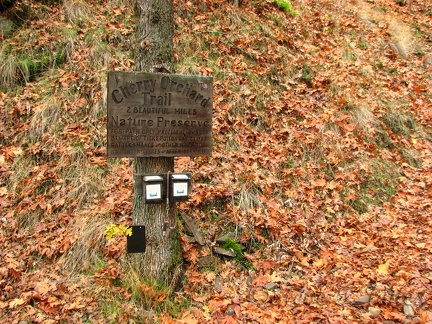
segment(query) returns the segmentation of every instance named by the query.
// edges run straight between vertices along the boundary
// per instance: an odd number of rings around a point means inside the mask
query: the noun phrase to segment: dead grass
[[[417,127],[417,123],[414,117],[406,112],[402,112],[390,106],[387,111],[382,118],[384,122],[395,134],[407,137],[406,136],[410,135],[414,131],[415,131]]]
[[[40,141],[44,135],[48,133],[55,134],[58,129],[60,119],[63,114],[63,111],[61,107],[61,103],[54,98],[51,97],[34,108],[34,113],[31,119],[28,133],[29,139],[33,142]]]
[[[379,121],[375,118],[374,114],[370,111],[370,109],[363,105],[353,105],[348,109],[353,118],[353,122],[357,124],[359,128],[365,131],[369,130],[369,129],[378,127],[379,123]]]
[[[110,8],[113,8],[118,7],[123,9],[126,8],[134,8],[136,1],[134,0],[108,0],[107,2],[108,4],[106,5]]]
[[[357,198],[352,203],[352,207],[360,213],[364,213],[374,206],[381,206],[390,200],[392,196],[396,194],[399,173],[399,169],[397,165],[379,158],[369,159],[358,164],[360,166],[357,172],[365,175],[361,175],[362,181],[357,192]]]
[[[92,273],[98,270],[105,262],[101,252],[106,240],[104,233],[105,228],[111,222],[107,217],[93,216],[83,216],[81,217],[76,217],[73,226],[75,232],[76,240],[72,247],[64,254],[59,262],[62,267],[67,271],[71,277],[79,273],[83,273],[87,272]]]
[[[77,35],[78,33],[75,29],[71,28],[64,28],[61,32],[61,36],[64,40],[64,49],[66,57],[68,62],[71,62],[73,57],[75,53],[75,47],[76,47],[75,43],[77,39]]]
[[[64,179],[62,190],[61,190],[65,198],[75,202],[77,208],[84,206],[84,205],[97,199],[103,194],[105,187],[105,183],[104,170],[98,166],[90,163],[82,147],[79,145],[70,147],[63,153],[59,162],[60,172],[62,179]]]
[[[249,212],[247,211],[256,209],[262,205],[262,203],[260,197],[260,192],[258,188],[256,186],[252,185],[248,185],[244,184],[241,189],[238,195],[237,205],[240,210],[244,212]]]
[[[343,148],[341,141],[341,133],[339,127],[332,121],[327,121],[323,126],[320,131],[320,143],[316,149],[318,153],[313,154],[319,156],[319,160],[315,162],[318,164],[320,160],[321,161],[325,161],[330,167],[338,164],[340,160],[344,155]]]
[[[79,24],[89,19],[91,15],[91,11],[89,5],[83,0],[64,0],[62,9],[65,15],[66,19],[70,22],[74,24]]]
[[[103,42],[99,41],[95,43],[94,44],[91,51],[91,64],[96,70],[105,69],[107,70],[109,67],[109,61],[111,57],[111,50],[107,44]]]
[[[356,106],[350,111],[353,117],[353,121],[359,125],[360,130],[362,130],[362,134],[358,134],[364,137],[365,141],[372,143],[377,146],[383,148],[389,149],[393,149],[394,145],[392,140],[387,131],[380,122],[369,109],[364,106]]]
[[[14,23],[6,18],[4,17],[0,17],[0,33],[1,39],[4,39],[10,36],[13,32],[15,28]]]
[[[8,89],[9,88],[20,82],[22,78],[22,74],[20,72],[20,67],[17,58],[11,55],[6,55],[1,52],[0,57],[0,71],[1,78],[0,79],[0,88]]]
[[[100,90],[101,95],[99,99],[100,100],[94,100],[97,98],[90,98],[93,99],[93,103],[90,107],[90,109],[89,113],[92,118],[95,119],[103,118],[104,117],[106,113],[107,101],[107,89],[106,80],[103,78],[104,74],[103,74],[99,82],[100,86]],[[104,127],[102,131],[98,134],[104,139],[100,143],[104,143],[106,134],[106,128]]]

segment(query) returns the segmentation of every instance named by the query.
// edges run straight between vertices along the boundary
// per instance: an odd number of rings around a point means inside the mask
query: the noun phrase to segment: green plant
[[[355,61],[357,60],[357,56],[353,53],[348,50],[344,50],[343,55],[344,58],[351,61]]]
[[[240,265],[244,266],[247,270],[252,268],[252,264],[244,257],[241,244],[230,238],[227,238],[221,245],[222,248],[226,250],[230,250],[234,252],[236,256],[235,255],[235,259]]]
[[[116,323],[115,319],[119,318],[122,313],[122,308],[121,301],[117,300],[118,299],[114,297],[111,299],[100,300],[101,306],[101,311],[105,318],[110,318],[111,320],[107,323]]]
[[[408,164],[416,168],[421,167],[421,162],[414,156],[415,152],[416,151],[411,151],[407,149],[402,148],[398,148],[398,150],[401,155]]]
[[[422,57],[426,55],[426,54],[422,49],[418,48],[416,50],[415,48],[414,54],[420,57]]]
[[[378,69],[384,69],[384,65],[382,61],[377,61],[379,62],[376,62],[374,66]]]
[[[0,81],[0,87],[5,89],[16,85],[33,81],[44,72],[56,66],[64,64],[66,62],[67,56],[66,50],[63,48],[65,44],[59,42],[52,46],[46,48],[40,47],[32,51],[25,52],[21,51],[13,51],[11,46],[9,44],[4,46],[0,55],[0,72],[1,76]]]
[[[382,117],[384,122],[395,134],[403,136],[407,136],[416,129],[417,125],[415,118],[411,115],[407,113],[402,113],[390,107],[387,112]]]
[[[301,79],[310,87],[312,86],[312,80],[315,74],[311,67],[306,63],[304,63],[303,66],[302,71],[302,75]]]
[[[382,6],[374,6],[373,9],[378,12],[385,13],[383,14],[387,13],[387,8]]]
[[[373,160],[369,167],[369,173],[360,185],[360,189],[357,193],[357,198],[351,203],[352,207],[360,213],[364,213],[368,211],[368,205],[380,206],[385,202],[389,201],[392,196],[396,193],[397,181],[399,171],[395,165],[389,162],[379,159],[376,160]]]
[[[29,82],[33,81],[36,75],[36,74],[40,73],[41,67],[39,63],[29,58],[25,58],[20,61],[20,70],[23,76],[24,80],[24,81]]]
[[[0,17],[0,37],[2,37],[4,39],[8,37],[13,33],[14,29],[14,23],[9,20],[3,17]]]
[[[266,239],[270,239],[271,234],[270,229],[266,228],[263,228],[261,232],[261,235]]]
[[[132,229],[122,224],[118,225],[112,223],[108,225],[107,225],[105,229],[104,234],[108,240],[112,239],[113,236],[131,236],[132,234]]]
[[[367,44],[365,42],[361,41],[357,43],[357,47],[360,49],[365,50],[367,49]]]
[[[151,310],[156,313],[169,313],[174,316],[176,316],[191,305],[190,298],[174,294],[173,287],[165,285],[157,284],[144,278],[143,275],[135,271],[130,262],[126,261],[123,265],[126,274],[122,277],[120,286],[127,291],[130,295],[131,300],[133,304],[143,310]]]
[[[283,25],[283,21],[281,17],[278,17],[272,14],[270,15],[270,19],[276,23],[278,25]]]
[[[293,9],[290,1],[288,0],[274,0],[274,4],[281,10],[288,13],[295,15],[297,15],[297,12]]]
[[[420,25],[419,25],[415,22],[414,22],[410,25],[414,28],[416,36],[419,37],[421,37],[423,33],[422,32]]]
[[[397,68],[396,67],[392,67],[388,69],[388,73],[391,75],[395,74],[396,72],[397,74]]]

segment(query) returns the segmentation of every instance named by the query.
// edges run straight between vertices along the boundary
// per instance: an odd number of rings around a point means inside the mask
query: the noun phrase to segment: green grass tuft
[[[369,173],[360,185],[360,188],[357,199],[352,202],[352,207],[360,213],[364,213],[368,211],[370,205],[375,206],[380,206],[384,203],[390,201],[391,197],[396,194],[399,171],[396,165],[381,159],[373,160],[369,167],[370,171]]]
[[[253,267],[251,263],[244,257],[241,244],[240,244],[232,239],[231,238],[227,238],[221,246],[224,249],[233,251],[236,255],[235,259],[238,263],[239,264],[243,266],[247,269],[251,269]]]
[[[387,113],[382,117],[384,122],[395,134],[400,135],[405,137],[411,134],[417,127],[417,123],[414,117],[407,113],[403,113],[398,111],[394,109],[388,109]]]
[[[295,11],[292,7],[292,5],[290,1],[288,0],[274,0],[274,4],[281,10],[285,12],[289,13],[293,15],[297,15],[297,11]]]

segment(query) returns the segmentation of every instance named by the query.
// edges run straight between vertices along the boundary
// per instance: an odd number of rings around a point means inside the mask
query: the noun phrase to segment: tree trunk
[[[143,197],[136,191],[134,195],[133,214],[134,223],[138,225],[144,225],[146,230],[146,252],[142,254],[135,254],[131,256],[134,267],[147,279],[159,284],[176,286],[182,270],[182,256],[179,233],[174,215],[177,211],[174,204],[169,205],[161,204],[147,205],[143,203]],[[172,71],[173,59],[173,44],[174,28],[173,7],[172,0],[137,0],[136,13],[137,24],[135,58],[135,71],[150,72],[167,72]],[[165,173],[174,170],[174,158],[170,157],[142,158],[134,158],[134,174],[151,173]],[[164,223],[169,222],[166,236],[164,232]],[[175,229],[169,230],[169,224],[174,225]]]
[[[172,71],[173,59],[174,61],[173,50],[174,25],[173,10],[173,5],[172,0],[137,0],[136,14],[137,24],[136,40],[135,59],[135,66],[137,71],[152,72],[164,72],[163,67],[168,71]]]

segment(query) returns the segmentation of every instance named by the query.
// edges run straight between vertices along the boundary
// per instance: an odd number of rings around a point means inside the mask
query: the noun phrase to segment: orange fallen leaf
[[[320,178],[322,179],[312,180],[311,182],[313,186],[318,187],[324,187],[326,183],[326,180],[324,178]]]
[[[266,302],[268,300],[269,296],[267,292],[263,290],[257,290],[253,295],[256,301],[261,302]]]
[[[380,264],[378,267],[377,272],[378,274],[387,275],[389,274],[389,266],[386,262],[385,264]]]
[[[89,159],[90,163],[100,165],[98,166],[102,166],[106,165],[107,161],[106,157],[92,157]]]
[[[213,299],[208,302],[208,306],[211,311],[215,311],[219,309],[224,309],[224,308],[232,303],[231,300],[225,299],[220,299],[216,298],[214,299]]]
[[[16,307],[24,305],[27,302],[24,299],[20,298],[17,298],[13,299],[13,300],[9,302],[9,308],[12,309],[16,308]]]
[[[181,323],[188,324],[198,324],[199,322],[189,311],[185,313],[182,318],[179,322]]]

